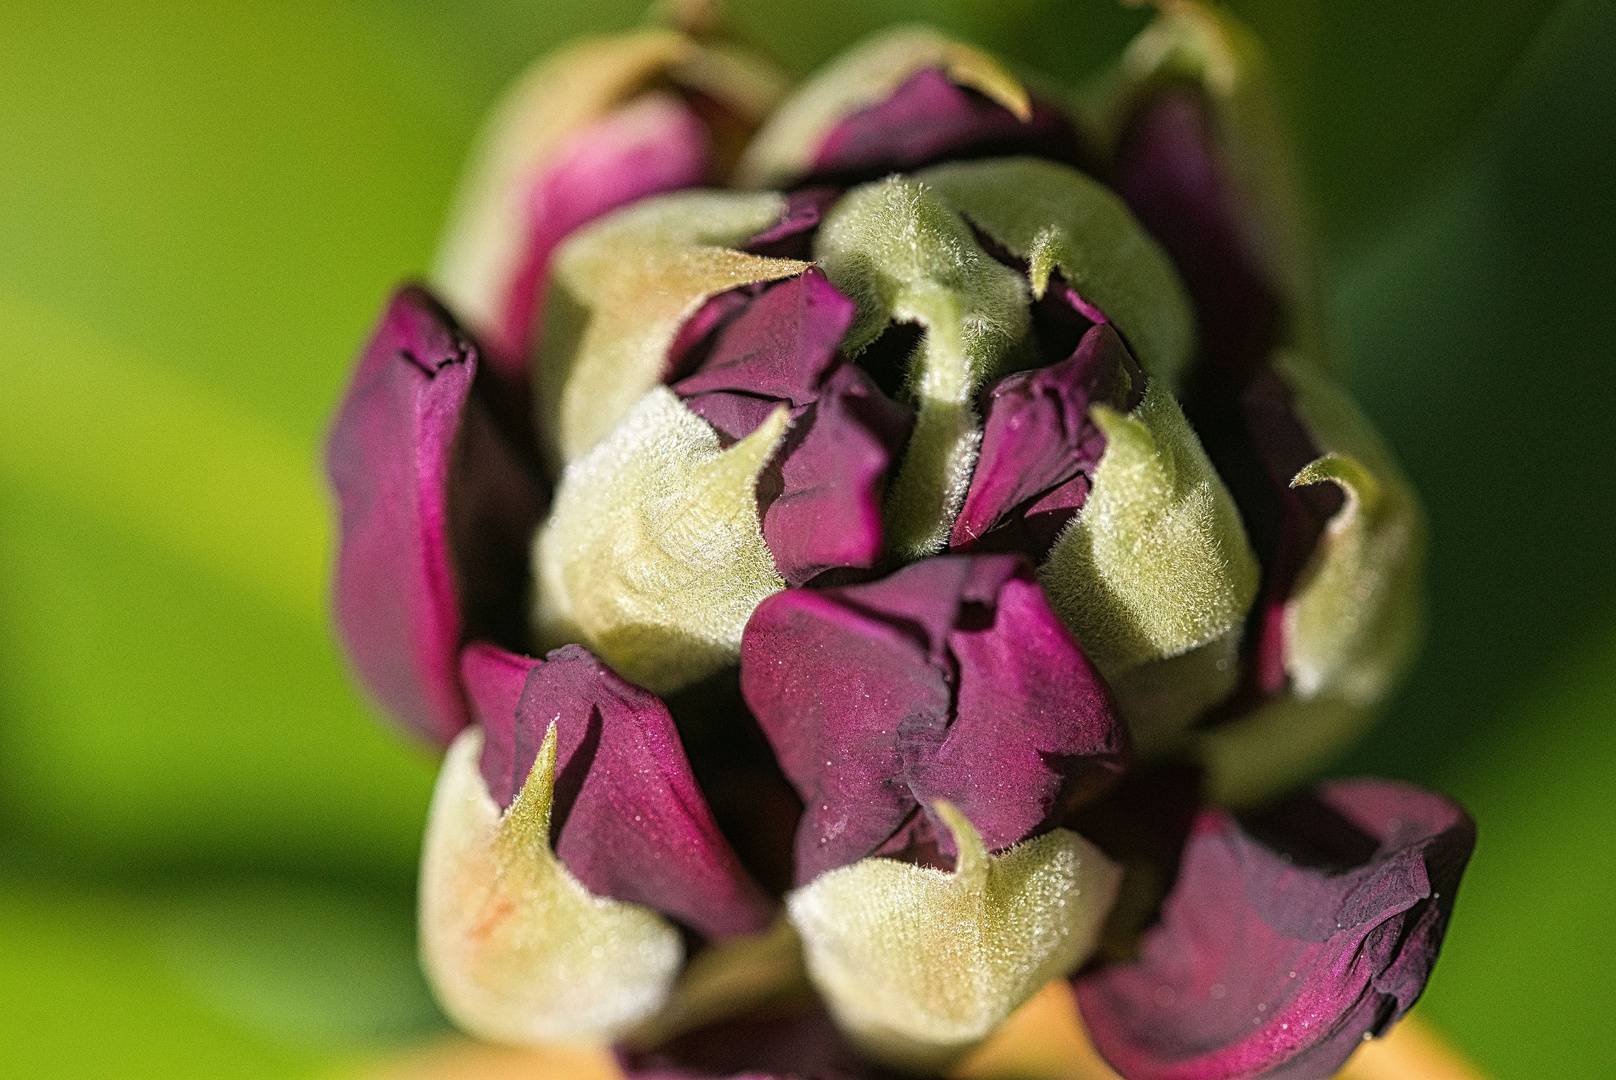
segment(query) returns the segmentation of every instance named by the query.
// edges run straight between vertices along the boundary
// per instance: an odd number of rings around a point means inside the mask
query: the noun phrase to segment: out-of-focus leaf
[[[130,911],[126,898],[23,885],[8,880],[0,884],[0,1045],[0,1072],[30,1080],[80,1080],[85,1077],[115,1077],[119,1080],[252,1080],[313,1075],[315,1060],[307,1054],[274,1045],[238,1029],[193,994],[166,966],[140,917]]]
[[[1251,25],[1269,49],[1286,97],[1286,108],[1298,128],[1309,179],[1327,232],[1337,239],[1375,225],[1391,197],[1404,197],[1461,142],[1512,76],[1538,30],[1561,4],[1554,0],[1290,0],[1229,0],[1230,7]]]
[[[447,1029],[416,964],[414,914],[409,904],[383,903],[339,888],[256,881],[201,888],[161,899],[155,905],[155,950],[186,987],[241,1028],[280,1045],[329,1053],[421,1039]]]
[[[5,373],[0,405],[0,476],[8,488],[47,496],[189,559],[281,611],[318,623],[323,617],[323,565],[329,540],[328,509],[310,453],[282,430],[137,355],[116,348],[51,313],[0,295],[0,363]]]
[[[211,860],[227,864],[340,865],[357,874],[384,873],[407,882],[431,785],[432,765],[426,754],[363,713],[320,622],[276,612],[204,568],[41,494],[7,486],[0,488],[0,818],[6,831],[59,854],[65,846],[80,874],[110,873],[133,866]]]
[[[1493,733],[1443,768],[1444,787],[1463,800],[1481,825],[1480,842],[1464,882],[1444,954],[1420,1010],[1474,1056],[1490,1075],[1591,1078],[1610,1067],[1608,1023],[1616,1003],[1607,960],[1616,950],[1616,925],[1610,917],[1612,867],[1616,865],[1616,807],[1609,795],[1616,769],[1616,624],[1564,662],[1553,664],[1504,710]]]

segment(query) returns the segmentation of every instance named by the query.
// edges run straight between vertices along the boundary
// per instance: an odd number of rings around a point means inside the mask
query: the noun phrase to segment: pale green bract
[[[484,738],[480,727],[468,727],[448,749],[429,810],[420,878],[421,961],[440,1003],[459,1027],[481,1039],[516,1045],[540,1045],[558,1040],[611,1041],[663,1006],[685,954],[678,931],[658,913],[639,905],[593,895],[571,875],[550,849],[549,834],[556,756],[556,731],[552,722],[522,790],[504,814],[490,796],[478,766]]]
[[[1422,635],[1424,608],[1421,581],[1425,544],[1424,518],[1412,488],[1374,430],[1352,401],[1312,367],[1286,354],[1276,359],[1275,368],[1293,392],[1297,411],[1324,454],[1302,470],[1292,482],[1292,487],[1325,482],[1338,484],[1346,499],[1340,511],[1330,520],[1286,610],[1286,667],[1298,697],[1338,696],[1360,705],[1382,700],[1401,677]]]
[[[1205,732],[1199,739],[1213,796],[1230,803],[1250,802],[1274,793],[1287,781],[1328,760],[1359,735],[1412,661],[1423,633],[1424,518],[1412,488],[1369,423],[1350,400],[1310,363],[1282,353],[1273,365],[1294,396],[1296,410],[1323,455],[1299,471],[1291,486],[1329,482],[1340,486],[1346,501],[1327,525],[1287,604],[1283,621],[1285,669],[1291,684],[1286,694],[1236,722]]]
[[[604,442],[563,471],[550,515],[535,537],[533,552],[537,597],[534,614],[536,637],[545,648],[581,641],[625,677],[658,694],[667,694],[737,661],[744,625],[759,601],[785,587],[762,535],[758,517],[755,483],[790,425],[787,409],[779,407],[751,434],[724,451],[716,432],[664,386],[649,391]]]
[[[1100,309],[1126,339],[1145,372],[1174,386],[1193,351],[1196,333],[1189,300],[1166,253],[1142,228],[1116,193],[1074,169],[1038,158],[1019,157],[942,165],[916,174],[917,181],[1015,256],[1026,260],[1033,296],[1042,297],[1055,268],[1084,299]]]
[[[1091,414],[1109,441],[1095,473],[1089,500],[1059,538],[1039,573],[1056,611],[1071,628],[1087,654],[1108,677],[1153,660],[1179,656],[1239,631],[1256,593],[1260,572],[1231,498],[1177,404],[1156,379],[1151,381],[1141,404],[1127,416],[1097,404]]]
[[[984,382],[1002,371],[1013,349],[1024,340],[1029,324],[1027,287],[1019,274],[991,258],[976,242],[967,224],[918,182],[895,177],[852,189],[831,208],[815,239],[815,253],[830,281],[857,304],[858,314],[842,345],[850,356],[868,347],[893,321],[918,323],[926,329],[924,345],[911,360],[910,386],[918,405],[915,428],[884,508],[889,544],[899,557],[910,561],[941,549],[965,496],[978,452],[980,429],[972,398]]]
[[[544,339],[536,374],[537,427],[547,453],[560,465],[577,459],[605,438],[644,394],[661,381],[668,352],[680,328],[710,297],[737,286],[795,276],[807,268],[805,263],[748,254],[733,248],[779,221],[787,204],[780,194],[694,190],[645,199],[606,216],[575,233],[556,252],[546,310]]]
[[[890,1065],[916,1071],[941,1069],[981,1042],[994,1028],[1049,980],[1069,975],[1093,952],[1101,926],[1115,899],[1122,872],[1095,847],[1074,832],[1059,828],[992,856],[969,821],[951,805],[939,801],[933,808],[954,836],[959,853],[954,873],[873,857],[828,872],[787,896],[788,913],[802,939],[809,975],[841,1027],[866,1053]]]

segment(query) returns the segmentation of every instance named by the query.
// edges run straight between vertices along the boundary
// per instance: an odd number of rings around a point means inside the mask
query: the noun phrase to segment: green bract
[[[1070,830],[1057,829],[993,856],[965,817],[946,802],[933,808],[949,828],[960,853],[952,873],[874,857],[824,874],[786,899],[790,916],[802,938],[810,976],[843,1028],[872,1056],[902,1069],[940,1069],[974,1046],[1049,980],[1073,971],[1091,953],[1120,881],[1120,871],[1091,844]]]
[[[984,382],[999,372],[1028,329],[1027,286],[1018,274],[992,259],[976,242],[967,224],[920,183],[894,178],[853,189],[832,208],[816,238],[815,252],[831,282],[858,305],[858,317],[842,345],[853,356],[871,344],[894,321],[919,323],[927,329],[924,345],[912,359],[909,385],[919,405],[915,430],[888,500],[886,512],[891,546],[905,559],[917,558],[941,548],[970,481],[980,429],[972,398]]]
[[[1174,386],[1194,347],[1195,333],[1189,302],[1176,273],[1160,246],[1148,236],[1114,192],[1074,169],[1037,158],[1013,158],[944,165],[915,175],[941,200],[1015,256],[1026,261],[1033,296],[1043,297],[1051,272],[1057,268],[1072,287],[1108,317],[1128,340],[1144,370]]]
[[[527,1045],[570,1040],[611,1040],[656,1011],[666,999],[685,955],[678,932],[664,917],[646,907],[591,895],[553,854],[549,841],[557,739],[552,723],[524,786],[503,816],[489,794],[477,765],[484,741],[481,729],[469,727],[450,748],[434,793],[423,850],[420,889],[422,962],[445,1009],[465,1030],[490,1041]]]
[[[1153,660],[1179,656],[1238,630],[1256,594],[1259,572],[1232,500],[1178,406],[1157,380],[1151,382],[1139,407],[1126,416],[1097,405],[1093,415],[1109,440],[1087,502],[1057,543],[1040,573],[1056,609],[1103,672],[1122,672]]]
[[[786,206],[782,196],[772,193],[750,194],[697,190],[642,200],[576,233],[557,251],[536,388],[539,430],[546,433],[551,452],[563,463],[579,458],[614,429],[637,401],[663,378],[667,352],[682,325],[713,295],[741,285],[793,276],[807,268],[802,262],[749,255],[734,248],[779,220]]]
[[[759,601],[784,586],[760,531],[756,500],[756,478],[774,452],[790,421],[780,408],[752,434],[724,451],[714,430],[663,387],[650,391],[602,444],[564,470],[549,520],[535,538],[536,628],[540,641],[556,644],[580,640],[628,678],[659,694],[699,680],[735,660],[746,619]]]

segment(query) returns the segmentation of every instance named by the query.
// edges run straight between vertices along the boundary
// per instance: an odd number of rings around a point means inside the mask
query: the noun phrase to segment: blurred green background
[[[296,1077],[316,1075],[440,1028],[413,962],[410,894],[432,760],[384,728],[350,687],[328,635],[323,595],[331,531],[316,456],[352,353],[394,281],[424,272],[468,139],[501,86],[532,56],[575,33],[633,24],[638,0],[237,0],[229,5],[11,0],[0,8],[0,991],[0,1075],[24,1077]],[[1423,1013],[1497,1077],[1611,1076],[1616,944],[1616,514],[1607,465],[1616,419],[1616,6],[1591,0],[1248,0],[1234,5],[1271,45],[1320,212],[1334,332],[1353,384],[1427,498],[1434,526],[1432,635],[1420,668],[1379,730],[1340,770],[1404,776],[1458,794],[1481,820],[1481,840]],[[1115,51],[1146,17],[1103,0],[736,0],[738,17],[801,72],[876,25],[922,17],[1071,83]]]

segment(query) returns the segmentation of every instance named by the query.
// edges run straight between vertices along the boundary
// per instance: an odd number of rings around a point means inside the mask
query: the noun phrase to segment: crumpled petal
[[[662,381],[678,331],[712,296],[751,283],[777,280],[803,273],[808,264],[748,254],[734,247],[778,223],[788,206],[779,194],[694,190],[649,198],[606,216],[571,235],[555,255],[541,363],[534,376],[541,448],[560,464],[575,461],[609,435],[647,391]]]
[[[1063,503],[1074,515],[1086,499],[1093,474],[1106,448],[1105,434],[1091,420],[1088,406],[1098,402],[1126,412],[1137,406],[1145,380],[1114,330],[1103,324],[1090,329],[1073,355],[1058,364],[1006,376],[984,394],[986,416],[981,450],[962,509],[951,530],[950,548],[970,550],[1006,523],[1011,514],[1077,478],[1082,482]],[[1036,559],[1043,556],[1048,547],[1027,553]]]
[[[1175,387],[1196,343],[1189,299],[1166,253],[1144,230],[1114,192],[1072,168],[1034,158],[1018,158],[947,164],[919,173],[915,179],[932,190],[941,201],[965,217],[1015,257],[1026,260],[1033,296],[1043,297],[1053,270],[1059,270],[1067,283],[1116,326],[1147,373]]]
[[[468,720],[457,671],[458,650],[467,633],[491,634],[509,640],[521,622],[510,618],[510,601],[525,591],[523,560],[511,561],[538,518],[543,493],[532,472],[502,435],[478,389],[478,351],[426,291],[411,286],[395,294],[357,366],[328,442],[327,469],[341,505],[341,537],[334,578],[335,616],[352,663],[371,691],[394,717],[427,738],[445,745]]]
[[[794,186],[817,167],[822,146],[841,123],[892,98],[916,73],[932,68],[954,85],[976,91],[1020,122],[1034,119],[1033,104],[1025,88],[992,57],[922,26],[905,26],[883,31],[842,54],[837,60],[823,68],[781,104],[745,151],[736,173],[738,184],[755,188],[781,188]]]
[[[885,100],[845,117],[826,133],[812,158],[811,175],[817,180],[863,181],[896,172],[909,172],[933,162],[954,158],[982,158],[1027,154],[1075,165],[1087,159],[1070,118],[1046,101],[1031,99],[1027,116],[1018,116],[999,103],[953,82],[939,68],[924,68],[914,73]]]
[[[765,290],[724,328],[698,370],[678,382],[674,388],[684,399],[712,391],[733,391],[801,406],[815,401],[826,374],[839,360],[838,349],[857,312],[854,303],[831,285],[819,268],[810,268],[802,274]]]
[[[538,640],[547,647],[580,641],[620,673],[656,693],[669,693],[706,677],[736,660],[747,617],[765,596],[784,587],[759,527],[757,504],[757,478],[775,454],[790,422],[787,410],[780,405],[749,436],[725,450],[712,427],[685,407],[669,389],[659,386],[647,393],[605,442],[567,467],[559,482],[551,515],[535,536],[532,553],[537,591],[533,615]]]
[[[472,645],[462,657],[466,684],[485,738],[479,766],[493,800],[503,809],[512,803],[551,724],[557,732],[554,850],[569,872],[592,893],[656,909],[712,939],[762,932],[774,917],[775,905],[743,867],[720,831],[695,780],[670,713],[657,697],[624,681],[581,646],[570,645],[552,652],[543,660],[517,656],[483,645]]]
[[[789,589],[760,604],[747,628],[741,650],[741,691],[806,807],[795,842],[798,883],[883,850],[948,853],[949,839],[928,815],[931,803],[943,798],[967,814],[991,850],[1005,848],[1047,827],[1118,769],[1126,744],[1105,686],[1049,607],[1029,565],[1012,555],[938,557],[913,564],[875,583],[818,590]]]
[[[838,348],[855,314],[854,306],[813,267],[800,276],[771,286],[737,315],[731,315],[698,370],[673,386],[690,408],[731,441],[751,434],[779,402],[793,406],[792,427],[771,470],[779,473],[777,491],[760,482],[763,534],[782,577],[791,585],[801,585],[823,571],[837,567],[872,568],[885,547],[879,507],[891,464],[901,451],[913,419],[910,410],[885,397],[867,376],[840,357]]]
[[[1145,934],[1137,962],[1104,966],[1075,981],[1081,1012],[1098,1049],[1128,1080],[1245,1080],[1258,1077],[1323,1078],[1331,1076],[1363,1038],[1380,1034],[1415,1003],[1432,969],[1475,836],[1475,825],[1460,807],[1439,796],[1387,781],[1355,780],[1322,784],[1313,795],[1285,804],[1248,830],[1220,810],[1203,810],[1185,849],[1176,883],[1156,926]]]
[[[787,910],[802,939],[809,975],[843,1030],[869,1055],[886,1063],[911,1071],[940,1069],[974,1048],[1045,983],[1071,973],[1092,952],[1121,875],[1099,850],[1074,832],[1059,828],[992,856],[969,821],[946,801],[933,807],[951,832],[959,854],[953,873],[874,857],[826,873],[787,896]]]
[[[646,907],[593,895],[552,853],[549,840],[556,756],[555,728],[552,724],[536,752],[531,770],[505,814],[492,800],[477,768],[483,732],[475,726],[460,733],[446,755],[428,814],[420,881],[420,934],[422,967],[439,1003],[460,1028],[487,1041],[533,1046],[555,1041],[610,1041],[655,1012],[666,999],[685,954],[677,929]]]
[[[927,329],[924,344],[913,359],[909,382],[919,406],[915,429],[889,496],[885,513],[889,542],[900,558],[915,559],[941,549],[969,485],[980,433],[973,400],[978,387],[999,373],[1014,348],[1023,341],[1030,322],[1026,281],[982,250],[964,221],[916,182],[896,177],[853,189],[832,207],[814,245],[829,281],[858,304],[858,316],[842,347],[852,357],[876,340],[892,321],[918,323]]]
[[[1101,404],[1091,411],[1108,442],[1087,501],[1040,571],[1054,605],[1102,670],[1116,674],[1152,660],[1178,656],[1239,631],[1255,596],[1259,573],[1233,502],[1178,407],[1159,380],[1149,382],[1142,404],[1126,416]]]

